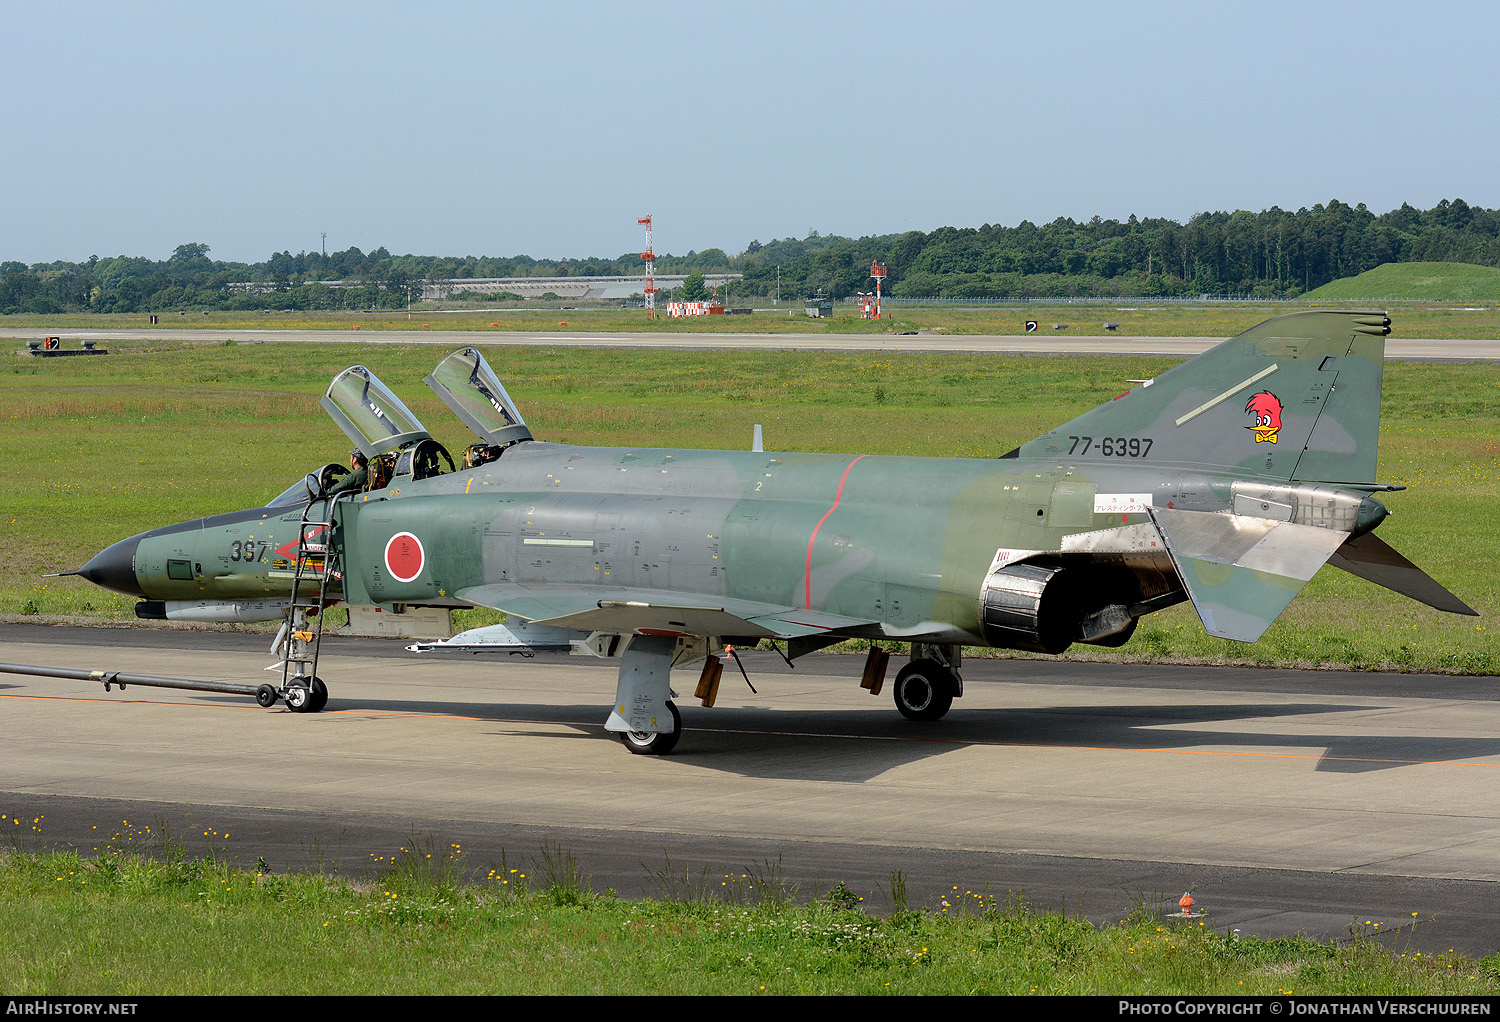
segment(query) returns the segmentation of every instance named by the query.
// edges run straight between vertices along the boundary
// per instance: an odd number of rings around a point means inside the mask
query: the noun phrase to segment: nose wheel
[[[309,683],[306,679],[298,678],[291,680],[282,694],[288,708],[294,712],[305,713],[319,712],[327,705],[328,691],[325,684],[318,677],[312,677]],[[268,705],[262,701],[261,705]]]

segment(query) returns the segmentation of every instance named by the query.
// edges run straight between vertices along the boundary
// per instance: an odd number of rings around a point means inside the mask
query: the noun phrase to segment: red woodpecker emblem
[[[1246,428],[1255,432],[1255,443],[1265,442],[1276,443],[1278,432],[1282,425],[1281,418],[1283,406],[1280,400],[1269,391],[1261,391],[1252,396],[1245,407],[1246,412],[1254,417],[1255,424]]]

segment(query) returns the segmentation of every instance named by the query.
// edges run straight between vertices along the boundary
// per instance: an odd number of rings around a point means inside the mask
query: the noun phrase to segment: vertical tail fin
[[[1248,478],[1373,482],[1376,464],[1384,342],[1391,323],[1383,311],[1318,311],[1291,313],[1264,322],[1015,450],[1010,456],[1114,464],[1125,463],[1227,472]]]

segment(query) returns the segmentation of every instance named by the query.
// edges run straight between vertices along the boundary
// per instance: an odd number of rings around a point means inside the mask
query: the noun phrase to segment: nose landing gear
[[[283,694],[286,704],[293,712],[306,713],[318,713],[327,705],[328,691],[325,684],[318,677],[312,677],[310,683],[301,678],[295,678],[289,682]]]

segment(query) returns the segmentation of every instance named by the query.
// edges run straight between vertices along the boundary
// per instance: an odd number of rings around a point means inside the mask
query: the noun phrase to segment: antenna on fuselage
[[[755,424],[753,431],[753,439],[751,452],[764,452],[762,424]]]

